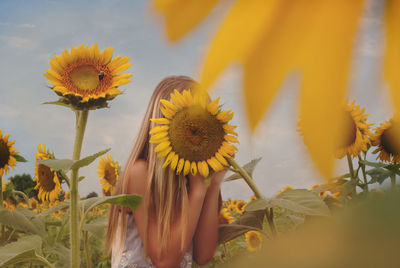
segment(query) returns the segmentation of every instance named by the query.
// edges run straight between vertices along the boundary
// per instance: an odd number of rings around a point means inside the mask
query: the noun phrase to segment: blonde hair
[[[149,131],[155,125],[149,118],[159,118],[164,117],[160,111],[160,99],[170,99],[170,95],[175,89],[181,92],[185,89],[192,89],[197,83],[189,77],[183,76],[171,76],[162,80],[155,89],[151,98],[145,115],[140,128],[137,139],[124,168],[123,174],[117,184],[116,189],[114,194],[124,194],[128,193],[129,179],[134,179],[129,177],[129,169],[137,159],[144,159],[148,164],[148,174],[147,197],[152,197],[143,199],[146,213],[145,218],[148,222],[149,217],[156,217],[158,224],[157,234],[161,241],[158,254],[164,248],[165,250],[171,224],[179,215],[183,216],[187,213],[188,205],[188,197],[185,177],[182,175],[177,175],[168,168],[162,169],[163,160],[156,157],[154,150],[154,145],[149,143]],[[126,236],[128,208],[115,205],[111,206],[105,245],[108,253],[112,250],[112,247],[116,245],[120,247],[124,245]],[[147,245],[147,234],[148,230],[146,230],[143,244]],[[182,225],[186,227],[185,217],[181,217],[183,220]],[[181,246],[183,250],[184,237],[182,237]]]

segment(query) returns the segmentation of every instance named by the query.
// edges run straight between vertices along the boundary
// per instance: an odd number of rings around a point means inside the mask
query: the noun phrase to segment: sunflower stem
[[[393,174],[391,176],[390,174],[391,184],[391,189],[394,190],[395,190],[396,186],[396,176],[397,175]]]
[[[347,158],[349,169],[351,180],[355,181],[356,179],[354,172],[352,160],[350,155],[349,154],[345,154],[347,155]],[[355,197],[356,194],[356,186],[355,186],[352,192]]]
[[[80,267],[80,242],[79,221],[78,198],[78,174],[79,168],[74,168],[71,173],[70,188],[71,199],[70,210],[70,232],[71,254],[70,256],[71,260],[71,266],[76,268]],[[87,121],[88,115],[88,110],[76,111],[76,134],[75,138],[73,155],[72,160],[79,160],[82,146],[83,139]]]
[[[362,164],[361,161],[362,159],[360,155],[358,157],[360,161],[359,164],[361,167],[362,172],[363,176],[364,184],[365,184],[364,189],[364,191],[368,192],[369,190],[368,183],[366,175],[365,164]]]
[[[29,199],[27,195],[23,192],[22,191],[12,190],[12,194],[15,196],[17,194],[21,196],[22,196],[28,206],[29,204]]]
[[[238,174],[240,174],[245,181],[258,199],[263,199],[263,197],[249,174],[232,158],[227,158],[227,159],[230,164]],[[276,230],[271,212],[273,212],[266,208],[265,212],[271,231],[273,235],[276,235]]]
[[[0,192],[0,204],[2,207],[3,203],[3,192],[2,187],[3,189],[2,184],[2,177],[0,174],[0,183],[1,187]]]
[[[85,231],[84,234],[84,244],[86,260],[86,266],[87,268],[91,268],[91,261],[89,252],[88,235],[88,231]]]

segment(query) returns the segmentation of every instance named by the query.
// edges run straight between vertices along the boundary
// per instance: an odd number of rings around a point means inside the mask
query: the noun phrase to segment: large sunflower
[[[100,52],[96,42],[93,46],[89,47],[82,44],[76,48],[72,47],[70,52],[64,50],[60,56],[56,55],[50,61],[51,69],[47,70],[44,76],[49,79],[49,83],[53,85],[52,90],[62,97],[62,102],[71,104],[77,109],[94,109],[107,106],[107,101],[112,99],[122,93],[117,87],[127,84],[131,81],[127,79],[133,76],[129,73],[119,74],[129,68],[131,64],[128,65],[129,57],[124,57],[118,56],[112,60],[113,47],[110,47]]]
[[[14,156],[18,154],[12,146],[15,142],[16,141],[8,141],[10,135],[5,133],[3,138],[2,131],[0,128],[0,176],[6,175],[10,167],[13,168],[16,164],[16,160]]]
[[[150,132],[150,143],[154,143],[158,144],[154,149],[158,154],[158,158],[166,157],[163,168],[168,166],[178,174],[182,173],[186,176],[190,171],[194,176],[198,171],[202,176],[207,177],[209,173],[209,166],[215,171],[223,170],[223,166],[229,165],[226,159],[231,157],[237,149],[230,142],[238,142],[237,137],[237,133],[233,130],[237,127],[226,123],[232,119],[233,115],[233,111],[221,111],[218,104],[219,98],[212,101],[207,104],[206,97],[202,94],[196,94],[193,96],[189,90],[184,90],[182,94],[175,90],[175,94],[171,93],[171,102],[163,99],[161,101],[162,105],[161,110],[165,118],[152,118],[151,121],[160,125],[152,128]]]
[[[367,151],[369,145],[371,144],[370,139],[372,133],[368,128],[373,124],[366,121],[368,114],[364,114],[365,108],[360,109],[360,105],[355,105],[355,101],[349,104],[346,102],[343,107],[343,116],[344,122],[342,122],[343,129],[341,137],[341,143],[337,147],[335,154],[336,157],[340,159],[347,155],[355,157],[359,155],[361,151]],[[306,145],[310,144],[310,140],[305,138],[307,137],[303,135],[302,123],[301,119],[298,124],[299,128],[298,130],[302,135],[304,137],[304,141]]]
[[[50,168],[44,165],[35,163],[35,176],[34,180],[37,184],[34,189],[39,189],[38,198],[43,201],[48,200],[53,203],[61,192],[61,187],[57,172]],[[37,148],[38,151],[35,156],[36,161],[41,160],[50,159],[54,159],[54,156],[46,149],[44,145],[38,143]]]
[[[248,231],[245,235],[245,240],[249,246],[248,249],[250,251],[257,251],[261,249],[262,245],[262,238],[259,232],[255,231]]]
[[[372,138],[372,145],[379,147],[373,151],[373,154],[378,153],[377,159],[378,158],[383,161],[400,163],[400,140],[396,134],[400,128],[400,120],[393,118],[391,120],[383,123],[377,128],[376,127],[375,132]]]
[[[101,157],[101,158],[97,167],[98,167],[97,173],[101,179],[100,181],[102,185],[102,191],[104,196],[109,196],[113,194],[114,188],[119,178],[119,174],[120,170],[119,166],[117,162],[113,161],[111,155],[107,154],[106,157]]]

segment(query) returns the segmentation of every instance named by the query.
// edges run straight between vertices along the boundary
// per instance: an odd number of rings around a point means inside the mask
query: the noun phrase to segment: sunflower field
[[[205,55],[199,75],[199,87],[171,93],[169,99],[161,99],[158,117],[150,118],[149,147],[162,165],[163,172],[184,176],[200,174],[209,184],[212,173],[227,170],[224,185],[239,181],[253,195],[247,200],[235,199],[228,195],[221,201],[219,212],[218,246],[212,259],[203,266],[192,263],[194,267],[400,267],[398,248],[400,241],[400,187],[398,181],[400,174],[400,30],[400,0],[381,0],[382,14],[380,18],[384,34],[382,72],[393,106],[392,117],[384,122],[371,122],[367,107],[362,107],[347,94],[351,73],[352,48],[357,38],[357,28],[367,0],[287,0],[257,1],[236,0],[228,5],[219,0],[153,0],[151,8],[163,20],[166,38],[173,43],[178,42],[197,27],[217,7],[225,12]],[[123,97],[124,89],[133,75],[126,72],[131,66],[130,57],[121,55],[114,56],[114,46],[100,50],[98,44],[73,46],[49,58],[49,68],[43,72],[49,92],[58,98],[44,103],[73,113],[74,131],[66,125],[53,122],[56,127],[64,127],[65,135],[71,138],[71,157],[63,158],[64,153],[43,143],[35,144],[33,179],[27,174],[9,177],[10,169],[17,170],[29,156],[17,148],[23,141],[15,140],[5,124],[0,126],[0,267],[88,267],[111,267],[111,256],[105,250],[106,233],[112,205],[127,207],[134,211],[142,201],[142,197],[134,194],[117,194],[123,168],[107,147],[83,156],[84,138],[90,128],[89,113],[105,114],[112,100]],[[263,156],[240,163],[236,158],[240,153],[238,128],[233,122],[234,112],[218,97],[212,100],[208,93],[226,68],[234,64],[240,65],[245,119],[251,133],[255,132],[280,90],[288,73],[294,70],[300,72],[299,109],[296,119],[297,131],[312,166],[321,183],[295,187],[287,185],[269,197],[260,190],[259,183],[270,178],[270,174],[256,175],[256,169],[265,164]],[[97,165],[96,183],[101,189],[100,195],[95,192],[81,197],[78,184],[86,179],[78,171],[92,165]],[[296,181],[298,170],[292,169],[292,181]],[[346,171],[336,175],[338,164]]]

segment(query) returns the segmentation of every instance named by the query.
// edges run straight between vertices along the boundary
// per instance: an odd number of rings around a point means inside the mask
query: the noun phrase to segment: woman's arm
[[[214,173],[207,191],[204,201],[203,206],[198,224],[194,238],[194,258],[197,263],[201,265],[205,264],[213,257],[215,250],[217,246],[218,237],[219,215],[219,205],[220,185],[226,172],[226,170]]]
[[[188,203],[187,226],[183,226],[183,219],[179,218],[171,225],[170,236],[167,242],[166,249],[161,251],[160,257],[158,254],[158,250],[160,246],[160,239],[157,234],[157,230],[158,224],[157,219],[151,218],[146,222],[144,218],[146,208],[141,204],[134,212],[135,221],[138,228],[139,234],[143,241],[147,225],[148,225],[148,238],[146,248],[147,253],[157,267],[178,267],[193,238],[199,218],[207,190],[207,186],[202,176],[190,176],[189,180],[190,186],[190,190],[188,194],[189,204]],[[147,191],[147,163],[143,160],[137,160],[133,166],[130,174],[131,176],[129,188],[131,193],[141,194],[146,199]],[[181,240],[183,232],[185,238],[183,251],[181,249]]]

